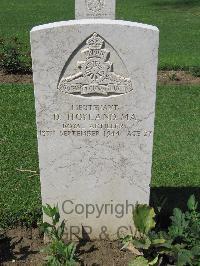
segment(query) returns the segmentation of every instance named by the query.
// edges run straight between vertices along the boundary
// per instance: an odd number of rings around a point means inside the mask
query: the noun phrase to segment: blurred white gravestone
[[[115,0],[75,0],[75,18],[77,19],[96,18],[115,19]]]
[[[129,233],[132,226],[132,207],[136,202],[149,203],[152,157],[156,90],[159,32],[156,27],[132,22],[103,19],[83,19],[72,21],[60,22],[34,27],[31,32],[31,40],[36,113],[42,199],[43,204],[49,203],[53,205],[58,203],[61,211],[61,218],[67,220],[66,236],[69,240],[75,235],[79,237],[87,235],[92,239],[105,237],[111,239],[119,238],[123,234]],[[44,215],[44,220],[48,219]]]

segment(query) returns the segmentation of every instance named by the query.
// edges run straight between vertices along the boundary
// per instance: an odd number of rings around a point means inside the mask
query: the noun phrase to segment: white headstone
[[[62,218],[67,220],[67,237],[71,238],[73,234],[81,236],[85,232],[91,239],[98,238],[105,238],[113,239],[117,238],[123,233],[129,233],[132,225],[132,207],[136,202],[149,203],[154,124],[159,34],[157,27],[124,21],[90,19],[55,23],[39,26],[32,29],[31,38],[35,99],[42,198],[43,204],[59,204]]]
[[[75,18],[78,19],[96,18],[115,19],[115,1],[117,0],[75,0]]]

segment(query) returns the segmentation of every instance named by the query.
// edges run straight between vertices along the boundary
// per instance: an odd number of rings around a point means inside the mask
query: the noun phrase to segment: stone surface
[[[71,238],[73,234],[86,237],[88,233],[90,238],[117,238],[123,233],[129,233],[132,225],[132,207],[137,201],[141,203],[148,203],[150,190],[153,138],[156,91],[158,41],[159,33],[156,27],[124,21],[93,19],[53,23],[33,28],[31,32],[31,39],[37,127],[41,185],[43,204],[48,203],[52,205],[58,203],[61,210],[61,217],[67,220],[67,237]]]
[[[75,15],[76,19],[98,18],[115,19],[115,7],[116,3],[114,2],[117,0],[75,0]]]

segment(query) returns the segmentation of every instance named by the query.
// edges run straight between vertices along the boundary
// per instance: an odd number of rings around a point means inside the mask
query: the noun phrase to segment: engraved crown
[[[91,38],[88,39],[86,43],[87,43],[88,47],[91,49],[101,49],[103,45],[104,41],[99,37],[97,33],[94,33]]]

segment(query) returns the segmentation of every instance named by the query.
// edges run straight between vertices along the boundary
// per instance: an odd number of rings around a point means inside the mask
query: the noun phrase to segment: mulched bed
[[[0,83],[16,83],[20,84],[18,83],[25,84],[31,84],[33,82],[32,79],[32,75],[28,75],[27,73],[27,75],[13,74],[6,74],[5,72],[1,71],[0,72]]]
[[[185,71],[159,71],[158,74],[158,84],[165,85],[187,85],[192,84],[190,85],[200,84],[200,77],[196,77],[189,73]]]
[[[4,237],[1,237],[0,242],[0,265],[4,266],[13,265],[17,266],[24,265],[30,266],[41,265],[44,263],[44,255],[39,252],[44,245],[43,241],[43,237],[39,232],[38,228],[26,228],[18,227],[13,229],[9,229],[4,232]],[[104,241],[85,242],[81,242],[77,244],[77,251],[78,265],[97,266],[110,266],[114,265],[119,266],[123,266],[127,265],[134,256],[129,252],[121,251],[120,249],[121,245],[119,241],[109,242],[111,241],[102,240]]]
[[[167,84],[170,85],[175,85],[200,84],[200,77],[196,77],[189,73],[184,71],[159,71],[158,74],[158,84],[163,85]],[[7,74],[2,71],[0,71],[0,83],[16,83],[27,84],[31,84],[33,83],[32,79],[32,75],[23,75]]]

